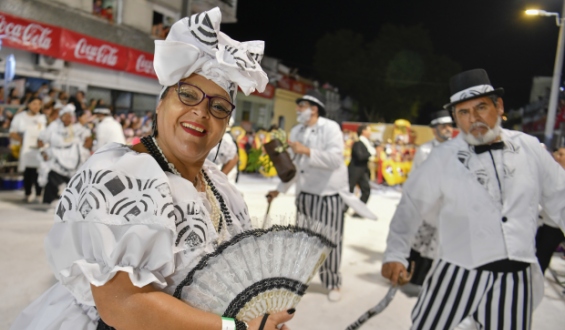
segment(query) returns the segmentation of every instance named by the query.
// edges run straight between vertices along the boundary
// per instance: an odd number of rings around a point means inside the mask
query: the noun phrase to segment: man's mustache
[[[492,129],[486,124],[481,122],[477,122],[477,123],[472,124],[469,130],[473,130],[475,128],[479,127],[483,127],[487,129]]]

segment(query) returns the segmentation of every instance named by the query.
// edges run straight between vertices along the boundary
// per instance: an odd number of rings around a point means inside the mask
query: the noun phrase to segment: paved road
[[[369,201],[369,206],[379,217],[379,221],[361,220],[346,216],[344,250],[342,268],[344,280],[342,291],[342,300],[336,303],[328,301],[327,292],[316,277],[298,308],[295,318],[288,324],[292,329],[325,330],[343,330],[360,315],[379,301],[386,293],[389,284],[380,275],[381,262],[389,223],[401,195],[394,190],[374,191]],[[26,205],[21,202],[23,196],[22,192],[0,192],[0,272],[2,276],[0,283],[0,330],[7,329],[21,310],[55,282],[46,260],[43,248],[43,239],[52,225],[52,214],[40,205]],[[549,274],[546,278],[546,297],[535,312],[534,317],[533,329],[562,329],[565,312],[565,298]],[[416,300],[399,293],[384,312],[370,320],[362,329],[397,330],[410,328],[409,314]],[[252,216],[263,217],[266,211],[267,205],[264,195],[276,186],[277,181],[244,175],[238,187],[244,195]],[[273,203],[269,214],[285,214],[292,215],[294,211],[294,197],[292,193],[280,195]],[[555,257],[551,265],[565,275],[565,261]]]

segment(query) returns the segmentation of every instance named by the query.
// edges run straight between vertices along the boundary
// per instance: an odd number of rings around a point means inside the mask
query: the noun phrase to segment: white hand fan
[[[186,302],[193,307],[208,312],[243,321],[249,321],[267,313],[271,314],[296,307],[316,272],[335,245],[336,233],[330,228],[317,221],[299,218],[295,225],[284,224],[270,225],[268,229],[256,229],[245,232],[220,245],[214,253],[206,255],[178,286],[175,291],[174,296]]]

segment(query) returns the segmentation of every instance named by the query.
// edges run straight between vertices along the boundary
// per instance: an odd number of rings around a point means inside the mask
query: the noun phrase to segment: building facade
[[[85,91],[87,100],[102,99],[105,103],[114,107],[117,112],[137,112],[154,111],[161,88],[153,70],[154,40],[165,38],[170,26],[179,19],[191,13],[219,6],[222,10],[225,22],[235,22],[237,0],[52,0],[1,0],[0,5],[0,35],[3,39],[3,45],[0,51],[0,59],[12,54],[16,57],[16,79],[19,83],[24,78],[26,88],[39,83],[47,83],[72,94],[78,90]],[[1,66],[0,75],[5,71]],[[22,88],[18,82],[15,87]]]

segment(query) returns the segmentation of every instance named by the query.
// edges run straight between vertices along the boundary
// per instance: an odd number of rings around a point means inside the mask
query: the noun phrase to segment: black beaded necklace
[[[227,225],[232,225],[232,220],[229,211],[223,198],[205,171],[202,168],[201,171],[206,182],[209,186],[216,199],[220,205],[221,212]],[[167,162],[162,156],[154,142],[152,138],[146,136],[140,140],[147,149],[151,155],[157,162],[164,172],[165,171],[172,172],[169,167]],[[219,234],[222,228],[221,224],[223,222],[220,220],[218,231]]]
[[[157,162],[163,171],[169,172],[172,173],[172,172],[169,167],[168,164],[162,156],[157,147],[150,136],[148,136],[141,138],[141,140],[140,140],[149,152],[149,153]]]

